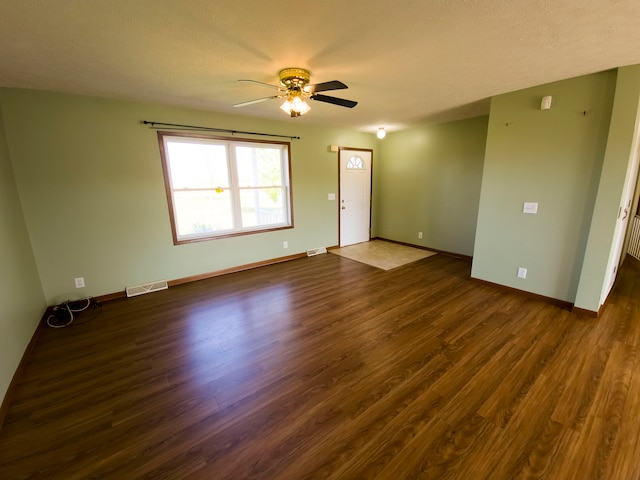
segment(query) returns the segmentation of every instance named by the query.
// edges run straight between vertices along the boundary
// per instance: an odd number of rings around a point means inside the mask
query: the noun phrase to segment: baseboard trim
[[[588,316],[594,318],[598,318],[600,310],[596,311],[594,311],[577,307],[576,308],[575,305],[572,308],[572,312],[582,315]]]
[[[238,266],[211,272],[181,278],[168,281],[170,287],[229,274],[284,262],[306,257],[305,252],[291,255]],[[588,316],[594,318],[598,318],[602,307],[597,311],[588,310],[576,307],[573,303],[499,284],[478,278],[473,277],[469,278],[473,281],[489,284],[514,292],[518,292],[526,295],[530,297],[539,299],[558,306],[564,309],[570,310],[576,314]],[[455,253],[394,240],[388,239],[381,237],[375,237],[370,240],[381,240],[425,250],[433,251],[440,254],[468,261],[472,261],[473,257]],[[102,303],[114,300],[123,299],[127,298],[125,290],[121,291],[94,297],[98,301]],[[340,248],[338,244],[332,246],[326,247],[328,251]],[[50,312],[53,307],[48,307],[47,312]]]
[[[184,284],[230,274],[270,265],[276,264],[301,258],[307,257],[306,253],[300,253],[266,260],[247,264],[241,265],[220,270],[171,280],[167,282],[169,287],[172,287]],[[101,303],[126,298],[126,290],[93,297]]]
[[[43,323],[41,320],[38,324],[28,344],[14,373],[11,381],[6,392],[0,407],[0,430],[1,432],[12,399],[19,381],[22,376],[28,360],[41,333],[43,327]],[[47,314],[45,311],[44,319]]]
[[[382,237],[375,237],[371,240],[381,240],[397,244],[430,251],[440,254],[468,261],[472,261],[473,257],[453,252],[450,252],[429,247],[414,244],[395,240],[389,239]]]
[[[169,288],[170,287],[206,279],[239,272],[261,267],[285,262],[301,258],[307,257],[307,253],[299,253],[291,255],[252,263],[229,268],[212,272],[205,273],[168,281]]]
[[[126,292],[127,291],[123,290],[121,291],[112,293],[98,296],[94,297],[95,300],[101,303],[102,303],[114,300],[126,298]]]
[[[515,292],[523,294],[526,296],[553,304],[563,309],[573,311],[574,307],[573,303],[534,293],[508,286],[492,282],[474,277],[470,277],[471,281],[479,283],[482,283],[498,287],[504,290],[511,292]]]

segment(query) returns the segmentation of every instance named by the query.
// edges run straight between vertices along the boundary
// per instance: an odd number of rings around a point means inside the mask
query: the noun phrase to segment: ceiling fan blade
[[[233,105],[233,107],[242,107],[254,104],[263,102],[269,100],[278,98],[282,98],[281,97],[280,95],[276,95],[274,96],[266,97],[253,100],[236,104]]]
[[[253,83],[264,86],[277,89],[279,90],[283,90],[284,89],[280,86],[270,84],[258,81],[245,79],[238,80],[239,82],[252,83]]]
[[[337,80],[326,82],[310,85],[308,85],[303,89],[307,92],[312,93],[326,91],[343,89],[347,89],[348,86]]]
[[[310,98],[313,100],[324,102],[349,108],[354,108],[358,103],[355,101],[334,97],[318,94],[313,94]]]

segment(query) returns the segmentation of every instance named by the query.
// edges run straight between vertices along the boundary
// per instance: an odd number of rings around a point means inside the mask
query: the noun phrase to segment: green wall
[[[45,301],[21,208],[6,140],[4,125],[0,106],[0,283],[0,302],[2,309],[0,316],[0,384],[0,401],[4,398],[11,379],[46,307]]]
[[[380,159],[374,167],[375,190],[376,235],[380,237],[455,253],[471,256],[473,251],[484,156],[488,117],[479,117],[471,119],[435,125],[425,125],[389,134],[380,144]],[[423,239],[418,239],[418,232],[423,232]]]
[[[616,71],[608,71],[497,96],[492,99],[488,131],[472,273],[473,277],[570,302],[575,301],[598,186],[609,126],[616,76]],[[538,215],[526,214],[522,212],[524,202],[539,202]],[[552,109],[540,111],[540,100],[545,95],[553,95]],[[517,278],[518,267],[528,268],[527,279]]]
[[[338,155],[329,151],[329,145],[373,149],[377,144],[376,135],[307,125],[295,120],[273,121],[162,106],[28,90],[4,89],[0,91],[0,102],[3,107],[8,143],[26,221],[47,303],[52,304],[86,295],[96,296],[121,291],[127,286],[162,279],[171,280],[303,252],[310,248],[338,245],[338,202],[327,200],[327,194],[338,192]],[[141,124],[142,120],[197,125],[298,136],[302,139],[291,141],[294,229],[173,246],[156,132]],[[86,288],[75,290],[74,277],[85,277]],[[289,248],[283,249],[283,240],[288,240]]]
[[[635,153],[640,95],[640,65],[618,68],[614,102],[610,125],[610,129],[598,189],[579,286],[575,303],[577,307],[592,311],[598,311],[605,298],[609,285],[609,276],[618,263],[618,259],[611,256],[614,249],[614,235],[618,218],[618,210],[622,202],[622,196],[630,158]],[[633,216],[634,210],[629,214]]]

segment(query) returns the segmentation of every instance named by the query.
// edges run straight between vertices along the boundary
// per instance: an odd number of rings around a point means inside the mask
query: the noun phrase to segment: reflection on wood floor
[[[90,322],[59,330],[47,329],[41,335],[16,392],[0,436],[0,478],[228,479],[492,479],[640,479],[640,268],[636,260],[627,258],[611,297],[598,319],[584,317],[543,301],[469,279],[470,263],[439,254],[387,272],[334,255],[321,255],[184,285],[160,292],[105,304],[102,313]]]

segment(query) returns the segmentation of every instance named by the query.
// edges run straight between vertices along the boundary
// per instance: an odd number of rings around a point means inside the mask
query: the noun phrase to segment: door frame
[[[342,213],[341,206],[342,202],[341,177],[341,169],[340,158],[342,150],[369,152],[371,156],[371,164],[369,178],[370,185],[369,196],[369,216],[368,237],[370,241],[371,239],[372,211],[373,183],[373,176],[374,160],[373,149],[349,147],[338,147],[337,157],[338,173],[338,201],[337,205],[338,209],[338,246],[340,249],[341,241],[341,219]]]

